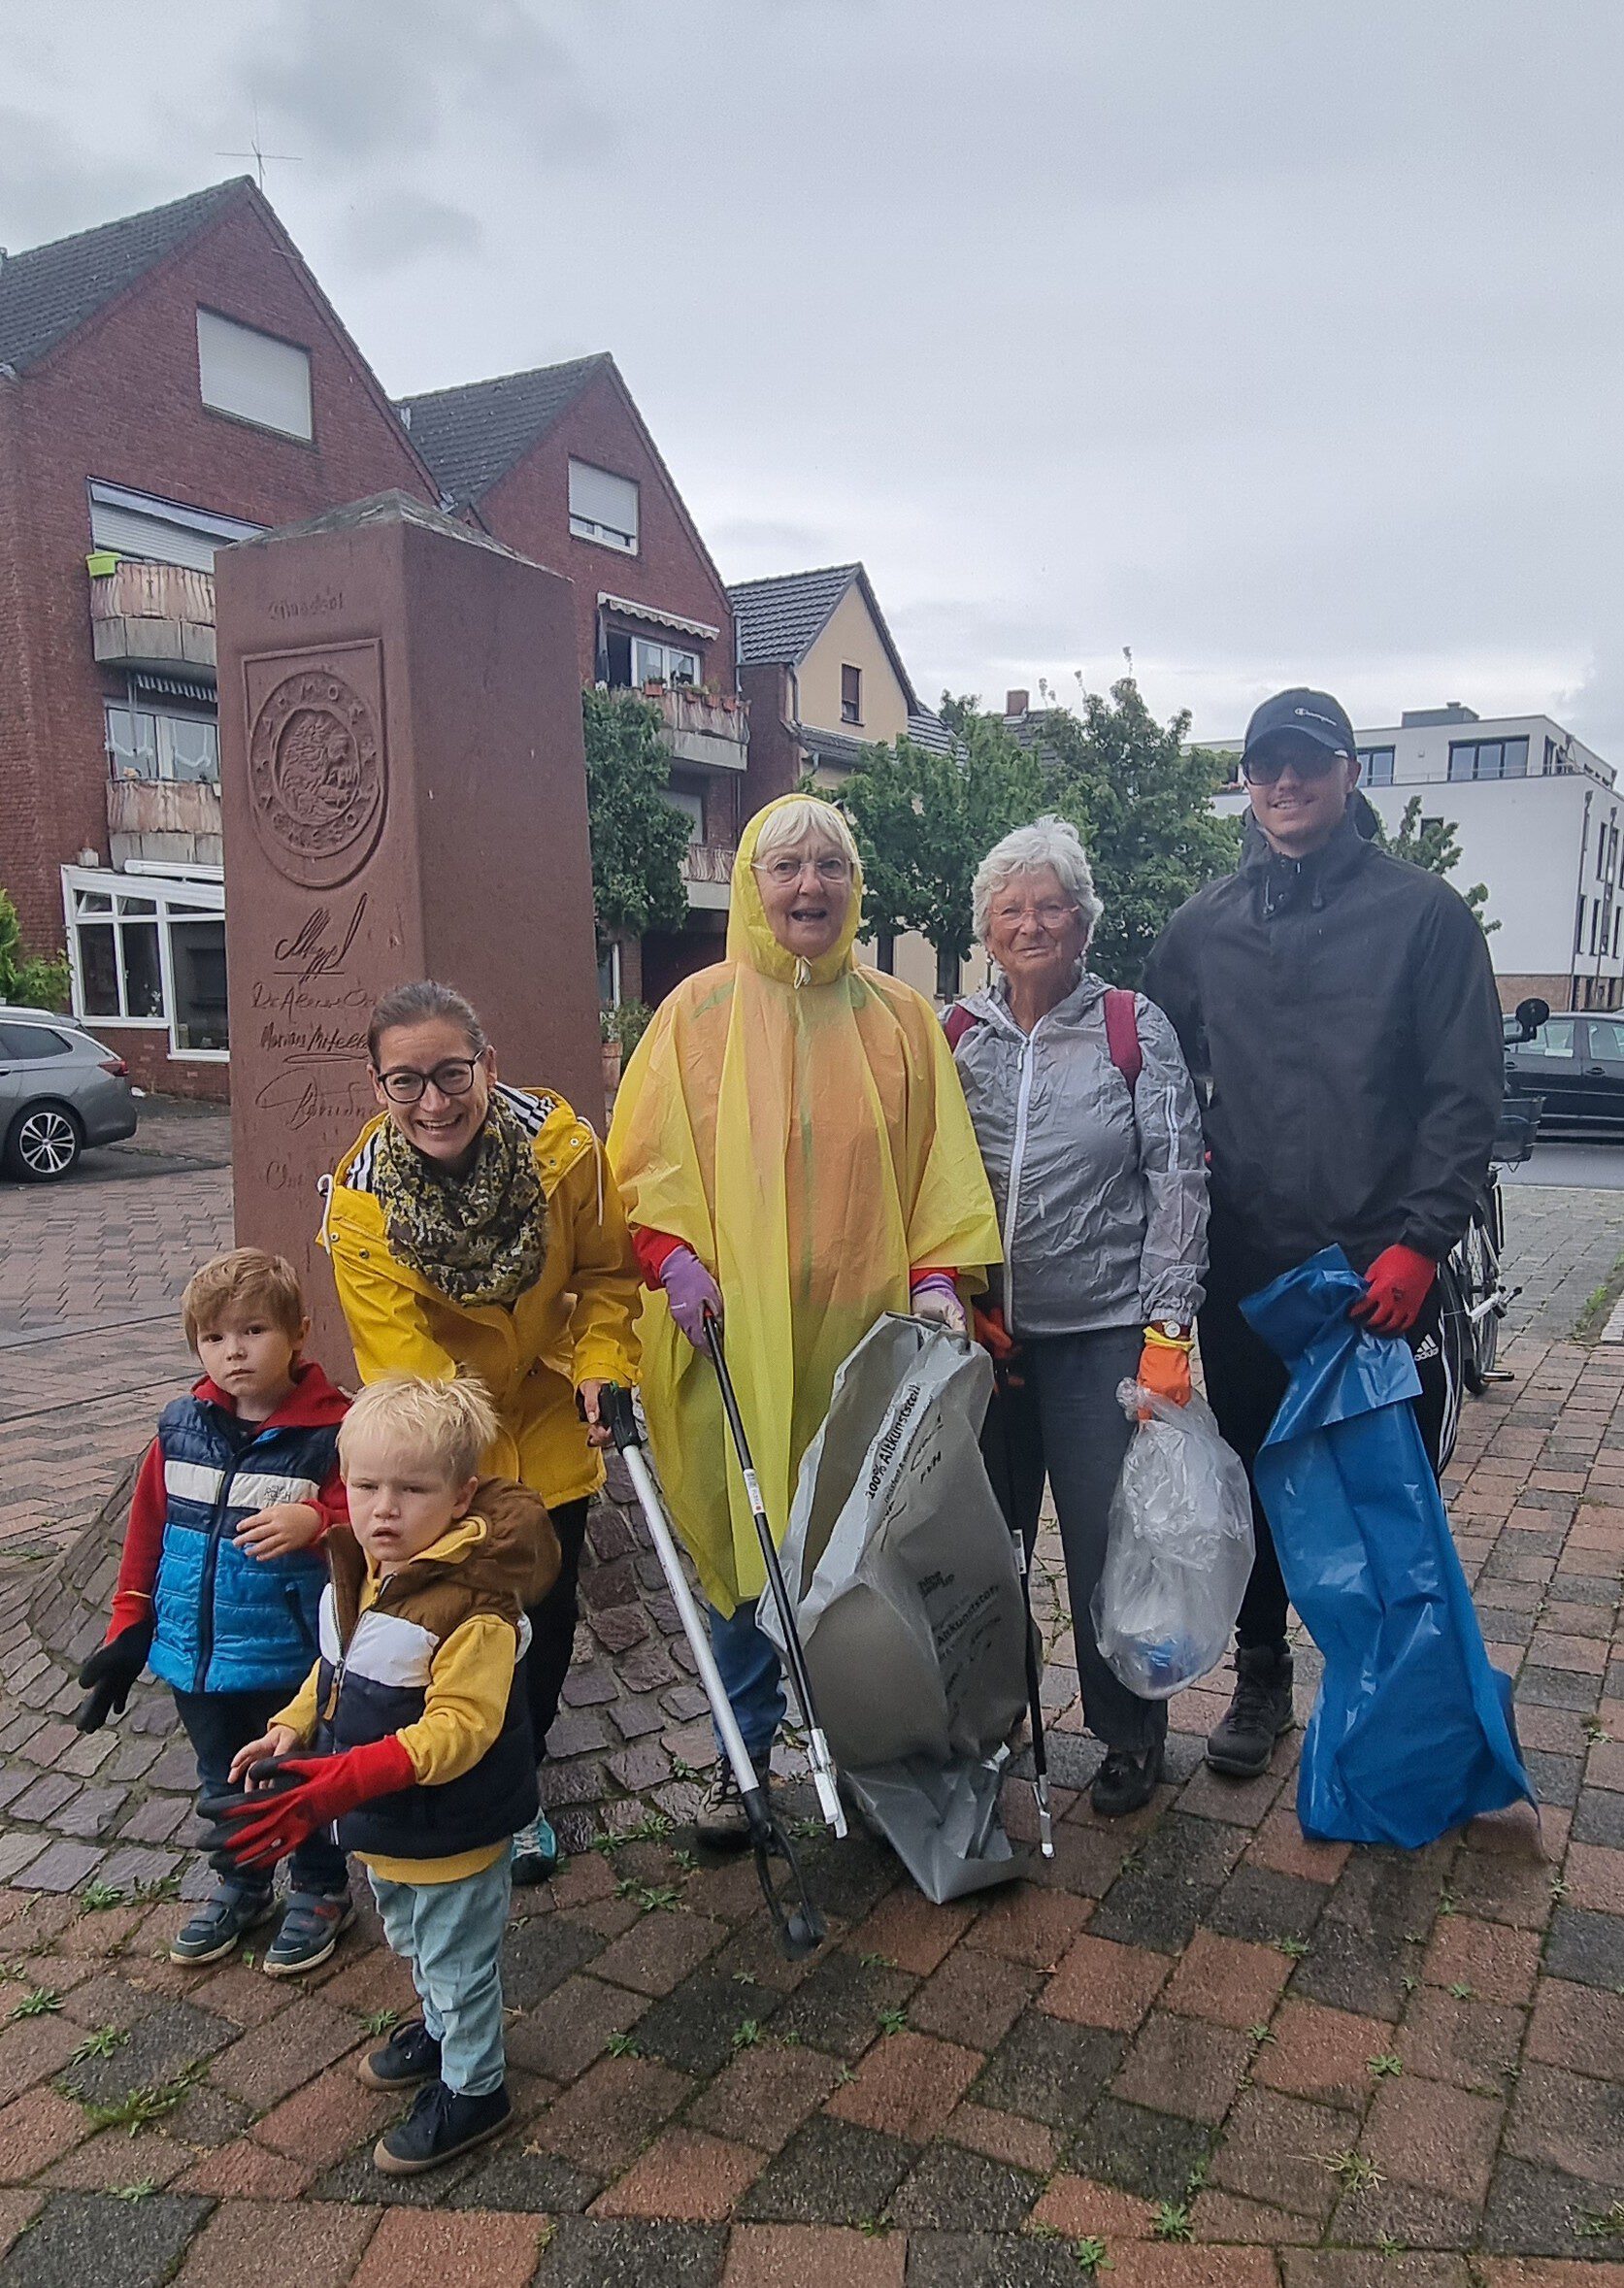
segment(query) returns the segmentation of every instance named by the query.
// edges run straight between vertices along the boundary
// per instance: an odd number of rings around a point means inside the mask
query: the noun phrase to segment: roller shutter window
[[[313,438],[310,354],[305,348],[244,326],[200,307],[197,313],[198,356],[202,401],[207,406],[273,431],[307,442]]]

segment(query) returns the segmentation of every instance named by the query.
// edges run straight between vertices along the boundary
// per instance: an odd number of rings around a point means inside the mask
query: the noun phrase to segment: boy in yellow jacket
[[[544,1505],[519,1485],[476,1475],[496,1431],[492,1407],[479,1383],[394,1376],[370,1385],[355,1402],[339,1436],[352,1532],[331,1536],[332,1579],[320,1609],[320,1658],[297,1696],[233,1762],[230,1777],[251,1791],[223,1814],[235,1857],[250,1868],[285,1854],[292,1839],[336,1820],[338,1840],[366,1865],[390,1947],[410,1964],[423,2011],[361,2064],[361,2077],[376,2088],[420,2091],[411,2112],[375,2146],[378,2169],[400,2175],[435,2168],[501,2132],[513,2115],[506,2087],[499,1956],[512,1895],[510,1835],[536,1811],[536,1774],[526,1693],[516,1670],[528,1629],[523,1614],[557,1575],[558,1548]]]

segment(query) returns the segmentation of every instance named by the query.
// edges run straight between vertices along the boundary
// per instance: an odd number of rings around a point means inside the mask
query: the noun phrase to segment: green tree
[[[1040,815],[1046,800],[1042,763],[990,717],[965,713],[957,750],[945,756],[923,749],[905,739],[867,750],[838,793],[863,856],[865,886],[863,921],[881,944],[908,930],[919,931],[947,959],[962,962],[973,945],[971,884],[978,861],[1006,832]]]
[[[688,843],[688,820],[665,796],[672,767],[658,709],[632,692],[588,688],[583,693],[583,721],[596,925],[601,948],[617,935],[681,929],[688,911],[680,860]]]
[[[1421,820],[1422,799],[1418,794],[1408,800],[1398,827],[1390,837],[1377,813],[1377,839],[1391,855],[1445,879],[1458,864],[1461,854],[1456,824],[1435,817]],[[1500,927],[1499,921],[1483,918],[1488,894],[1487,885],[1479,882],[1460,892],[1487,936]]]
[[[1210,797],[1230,778],[1230,759],[1184,745],[1191,716],[1182,710],[1164,726],[1151,714],[1130,671],[1104,696],[1083,690],[1079,710],[1049,706],[1039,718],[1038,740],[1049,789],[1048,806],[1075,822],[1085,841],[1104,911],[1093,944],[1089,965],[1116,984],[1137,986],[1145,959],[1169,917],[1195,890],[1236,866],[1240,845],[1240,822],[1219,816]]]
[[[24,950],[19,918],[14,902],[8,892],[0,888],[0,1004],[41,1008],[55,1011],[67,1011],[71,980],[68,965],[63,955],[33,955]]]

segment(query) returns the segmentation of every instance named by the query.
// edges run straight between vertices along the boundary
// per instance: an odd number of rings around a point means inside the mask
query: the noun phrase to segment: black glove
[[[123,1714],[131,1689],[144,1670],[155,1629],[151,1616],[129,1627],[92,1653],[83,1663],[78,1680],[87,1691],[74,1721],[80,1733],[94,1733],[105,1723],[110,1713]]]

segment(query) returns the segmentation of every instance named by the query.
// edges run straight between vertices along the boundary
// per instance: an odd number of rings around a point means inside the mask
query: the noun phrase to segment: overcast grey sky
[[[1257,696],[1298,679],[1337,689],[1363,724],[1456,697],[1486,713],[1547,708],[1624,765],[1624,8],[1608,0],[77,0],[72,10],[0,0],[0,242],[17,249],[238,172],[257,119],[269,195],[390,392],[397,394],[612,348],[729,580],[863,557],[922,692],[1107,682],[1128,645],[1153,706],[1191,708],[1199,735],[1234,734]]]

